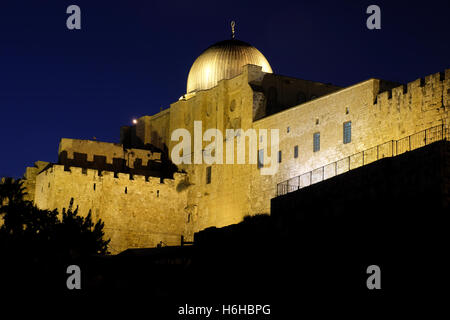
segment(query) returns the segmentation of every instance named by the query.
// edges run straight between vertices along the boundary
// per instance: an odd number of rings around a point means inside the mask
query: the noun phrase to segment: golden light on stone
[[[416,140],[419,144],[443,136],[444,126],[448,126],[448,100],[446,94],[449,87],[450,69],[430,75],[404,85],[373,78],[344,88],[324,83],[271,74],[272,68],[262,53],[249,44],[235,39],[235,23],[233,23],[229,40],[219,42],[206,49],[193,64],[188,77],[187,92],[168,108],[155,114],[141,116],[131,115],[130,125],[122,128],[120,144],[78,139],[61,139],[58,155],[59,163],[37,162],[26,170],[24,185],[27,191],[27,200],[33,201],[39,208],[51,210],[66,207],[73,196],[80,215],[86,216],[90,210],[105,223],[105,238],[111,238],[110,251],[115,254],[130,248],[154,247],[162,241],[169,246],[178,246],[186,240],[192,242],[195,233],[210,227],[221,227],[241,222],[246,214],[271,213],[271,199],[284,192],[297,189],[355,168],[361,163],[370,163],[391,154],[410,150]],[[193,163],[184,163],[174,168],[173,175],[166,176],[166,170],[157,169],[175,166],[173,152],[181,140],[193,143],[182,155]],[[220,161],[219,151],[222,150],[222,164],[213,161],[207,164],[204,152],[210,141]],[[272,149],[272,133],[274,129],[280,130],[279,153]],[[243,151],[238,151],[237,132],[227,133],[227,129],[242,130]],[[430,131],[423,137],[420,131],[438,125],[442,134]],[[320,149],[314,151],[314,133],[320,133]],[[275,173],[263,176],[263,171],[277,162]],[[221,137],[217,134],[205,139],[205,132],[211,129],[221,131]],[[250,158],[255,160],[260,153],[262,168],[250,163]],[[268,141],[258,139],[262,130],[267,130]],[[347,144],[345,129],[348,122],[352,123]],[[121,168],[112,165],[115,158],[124,164]],[[174,133],[179,130],[185,133],[174,139]],[[418,133],[417,139],[404,138]],[[233,154],[225,147],[233,145]],[[245,156],[240,165],[238,155]],[[98,156],[106,161],[94,161]]]
[[[245,65],[251,64],[261,66],[263,72],[272,73],[272,69],[268,61],[259,50],[247,43],[236,39],[232,39],[219,42],[209,47],[196,59],[191,68],[188,76],[187,87],[187,93],[190,93],[211,88],[217,85],[220,80],[233,78],[241,73]]]

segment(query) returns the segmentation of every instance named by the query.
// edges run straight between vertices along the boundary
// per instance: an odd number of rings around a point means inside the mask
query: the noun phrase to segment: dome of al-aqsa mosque
[[[251,45],[247,43],[233,38],[233,39],[218,42],[206,49],[194,62],[189,72],[187,84],[187,93],[193,93],[197,91],[211,88],[217,85],[220,80],[233,78],[242,72],[243,65],[251,64],[261,66],[263,72],[272,73],[272,69],[268,61],[260,51]]]

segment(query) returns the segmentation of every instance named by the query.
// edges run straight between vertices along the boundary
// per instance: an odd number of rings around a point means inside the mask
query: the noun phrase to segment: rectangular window
[[[294,158],[298,158],[298,146],[297,144],[294,148]]]
[[[264,165],[264,160],[263,156],[264,154],[264,150],[262,149],[261,148],[258,152],[258,169],[262,168]]]
[[[210,184],[211,182],[211,166],[208,166],[206,169],[206,184]]]
[[[346,144],[351,142],[351,121],[350,121],[343,123],[343,143]]]
[[[281,163],[282,159],[282,152],[280,149],[278,152],[278,163]]]
[[[320,133],[318,132],[316,133],[314,133],[313,138],[313,151],[316,152],[320,150]]]

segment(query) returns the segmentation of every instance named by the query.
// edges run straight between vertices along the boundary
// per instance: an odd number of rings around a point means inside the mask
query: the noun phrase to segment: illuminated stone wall
[[[109,250],[115,254],[128,248],[149,247],[154,247],[161,241],[167,245],[180,245],[181,236],[187,233],[188,223],[188,215],[185,210],[187,193],[181,186],[185,179],[185,175],[176,173],[173,179],[164,179],[164,183],[161,183],[159,178],[148,178],[147,182],[145,177],[133,175],[133,181],[128,174],[119,173],[116,179],[113,172],[104,172],[99,176],[98,171],[73,167],[68,171],[64,171],[64,166],[54,165],[36,176],[35,202],[38,207],[44,209],[56,209],[61,210],[68,207],[71,198],[74,198],[74,205],[79,207],[79,214],[85,217],[91,209],[94,222],[101,218],[105,223],[106,238],[111,238]]]
[[[49,162],[39,161],[37,161],[33,167],[27,167],[24,176],[23,182],[23,186],[26,190],[26,194],[24,197],[25,200],[30,201],[34,201],[35,199],[35,190],[36,176],[50,164]]]
[[[168,147],[167,143],[170,139],[169,125],[170,119],[170,109],[166,109],[156,114],[151,116],[144,116],[138,119],[137,128],[136,133],[140,141],[141,141],[145,144],[151,144],[163,150],[164,150]]]
[[[277,105],[283,105],[287,102],[294,104],[299,90],[305,91],[309,98],[338,90],[336,86],[329,85],[285,77],[274,78],[261,71],[261,67],[249,65],[244,69],[242,74],[231,79],[220,81],[216,87],[198,92],[194,95],[189,95],[171,105],[170,112],[166,110],[151,117],[143,117],[138,120],[146,125],[146,129],[141,132],[140,139],[156,145],[168,145],[170,153],[177,142],[170,141],[170,135],[175,129],[186,128],[191,134],[192,153],[194,148],[194,121],[201,121],[203,132],[210,128],[217,128],[225,135],[225,129],[241,129],[246,130],[252,127],[255,116],[264,116],[267,112],[267,99],[264,98],[269,88],[273,87],[277,88],[279,92]],[[207,164],[179,165],[188,173],[190,184],[188,188],[188,210],[192,212],[194,231],[198,231],[213,225],[219,227],[240,222],[245,215],[254,213],[252,206],[251,178],[256,165],[248,165],[248,151],[246,157],[246,164],[235,164],[211,165],[211,184],[206,184],[206,176]],[[295,96],[294,100],[287,99],[286,94]],[[206,147],[210,142],[202,142],[202,148]],[[235,153],[235,163],[237,163],[236,152]],[[223,137],[224,147],[226,137]],[[263,97],[259,101],[256,97]]]
[[[240,222],[246,214],[270,213],[270,200],[275,196],[278,183],[391,140],[396,140],[436,125],[448,125],[448,116],[450,93],[450,70],[431,75],[400,87],[390,82],[373,78],[343,89],[309,81],[298,80],[287,83],[288,78],[271,75],[269,80],[258,66],[247,66],[241,75],[220,82],[216,87],[187,96],[156,115],[139,118],[135,132],[141,143],[154,145],[162,149],[167,147],[170,154],[177,141],[170,141],[170,135],[175,129],[186,128],[191,134],[192,153],[194,149],[194,121],[202,121],[203,130],[216,127],[225,134],[225,129],[279,129],[282,161],[276,174],[263,176],[255,164],[248,164],[248,147],[246,151],[246,164],[237,164],[235,152],[235,164],[211,164],[211,183],[206,183],[207,164],[183,164],[178,167],[186,171],[185,175],[175,174],[174,180],[166,179],[162,185],[159,178],[136,176],[131,181],[129,175],[119,174],[115,179],[112,172],[104,172],[100,177],[97,170],[70,168],[70,172],[64,171],[64,167],[56,165],[39,174],[36,168],[29,171],[29,188],[35,190],[35,203],[42,208],[62,208],[68,206],[71,197],[84,216],[91,208],[94,219],[104,219],[107,236],[112,238],[111,251],[117,252],[130,247],[153,247],[161,241],[170,245],[178,245],[182,234],[188,242],[192,240],[194,232],[213,226],[220,227]],[[60,149],[67,151],[69,155],[84,149],[89,158],[99,154],[106,154],[108,159],[129,157],[122,145],[103,144],[99,142],[84,143],[73,140],[63,140]],[[268,110],[268,89],[274,85],[282,98],[276,106],[282,111],[272,114]],[[351,143],[343,144],[343,123],[351,120]],[[299,89],[305,91],[310,100],[291,107],[297,97]],[[320,131],[320,151],[313,153],[313,135]],[[149,151],[134,149],[134,157],[145,156]],[[298,146],[298,158],[294,158],[294,146]],[[202,142],[203,149],[211,142]],[[295,99],[283,95],[296,95]]]
[[[408,84],[377,94],[385,85],[382,80],[371,79],[260,120],[254,123],[254,128],[280,128],[280,149],[282,153],[282,161],[277,174],[272,176],[260,176],[257,171],[253,171],[251,196],[253,200],[252,212],[270,212],[270,199],[276,196],[276,184],[281,182],[391,140],[397,140],[434,126],[448,125],[450,91],[450,70],[446,70],[445,74],[441,73],[434,74]],[[343,123],[351,120],[351,143],[343,144]],[[313,135],[320,131],[320,151],[313,153]],[[298,144],[298,158],[294,158],[294,148]]]
[[[377,232],[380,237],[387,237],[387,231],[391,230],[396,238],[408,243],[403,237],[399,237],[400,232],[409,232],[417,238],[418,227],[423,228],[428,223],[432,222],[436,227],[438,219],[447,219],[450,200],[450,141],[440,141],[433,144],[402,154],[397,157],[384,159],[359,168],[330,179],[322,183],[272,199],[272,216],[279,226],[284,228],[284,233],[296,237],[298,233],[298,229],[308,224],[310,228],[314,226],[319,229],[327,225],[337,230],[337,234],[343,235],[342,229],[334,227],[339,223],[350,232],[367,232],[371,227],[375,232],[369,234],[372,238]],[[408,228],[412,222],[419,223],[413,228]],[[421,242],[426,237],[422,235],[417,241]],[[449,223],[444,223],[441,227],[445,228]],[[321,201],[324,197],[328,201]],[[435,232],[436,228],[429,228]],[[374,227],[375,223],[380,229]]]
[[[64,138],[60,140],[59,151],[59,156],[65,151],[67,159],[74,159],[74,153],[82,154],[86,155],[86,160],[89,162],[93,162],[95,156],[101,156],[105,157],[105,164],[113,164],[113,159],[123,159],[127,167],[133,168],[135,163],[136,159],[140,159],[145,166],[148,161],[153,161],[160,162],[161,158],[161,154],[158,152],[152,152],[148,150],[138,149],[127,149],[121,144],[89,140],[69,139]]]
[[[242,74],[232,79],[220,81],[217,87],[203,91],[172,104],[170,110],[170,132],[179,128],[188,128],[193,138],[193,124],[196,119],[202,121],[204,131],[209,128],[218,128],[224,133],[227,128],[279,129],[282,158],[278,172],[272,176],[262,176],[255,165],[212,165],[212,184],[206,184],[206,164],[180,166],[187,171],[192,184],[189,188],[188,207],[196,213],[195,232],[210,226],[222,226],[238,222],[247,214],[270,213],[270,199],[276,195],[276,185],[283,181],[391,140],[396,140],[436,125],[448,124],[448,117],[450,81],[450,70],[425,77],[403,86],[379,79],[371,79],[340,90],[336,87],[304,81],[298,83],[298,88],[306,92],[310,98],[317,93],[318,97],[271,115],[267,115],[267,88],[272,82],[279,86],[276,75],[267,75],[255,66],[247,66]],[[351,120],[351,143],[343,144],[343,123]],[[320,131],[320,151],[313,153],[313,135]],[[166,133],[157,136],[166,136],[170,151],[177,142],[170,142],[170,135]],[[290,96],[298,93],[294,88],[283,93]],[[297,144],[299,157],[294,159],[294,148]],[[202,142],[204,147],[210,142]],[[285,101],[292,101],[284,97]]]
[[[201,230],[212,225],[223,226],[236,223],[242,220],[243,215],[250,212],[249,184],[248,179],[251,166],[247,165],[211,165],[211,183],[206,185],[206,168],[210,165],[204,164],[183,165],[179,166],[189,174],[191,185],[188,189],[188,207],[195,212],[193,222],[195,231]],[[250,128],[252,124],[252,110],[251,106],[253,102],[253,93],[248,83],[248,69],[242,74],[232,79],[219,82],[218,86],[210,90],[199,91],[193,96],[185,100],[181,100],[171,105],[170,132],[178,128],[186,128],[191,134],[192,147],[194,147],[194,121],[202,121],[203,131],[212,128],[217,128],[224,133],[226,128]],[[170,153],[177,142],[169,142]],[[211,142],[203,142],[202,148],[206,147]]]

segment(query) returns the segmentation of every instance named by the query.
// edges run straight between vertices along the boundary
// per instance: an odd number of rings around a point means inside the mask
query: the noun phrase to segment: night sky
[[[204,49],[215,42],[230,38],[230,20],[236,20],[237,38],[252,44],[266,56],[275,73],[294,77],[346,86],[374,77],[405,83],[450,67],[450,18],[450,1],[275,1],[164,1],[132,0],[126,1],[0,0],[0,131],[1,139],[0,176],[21,177],[27,167],[39,160],[57,162],[58,142],[62,137],[119,142],[120,125],[130,125],[133,118],[158,112],[161,107],[166,108],[185,93],[187,76],[191,65]],[[375,3],[381,7],[381,30],[367,30],[366,25],[366,7]],[[73,3],[81,7],[81,30],[68,30],[66,26],[66,8]]]

